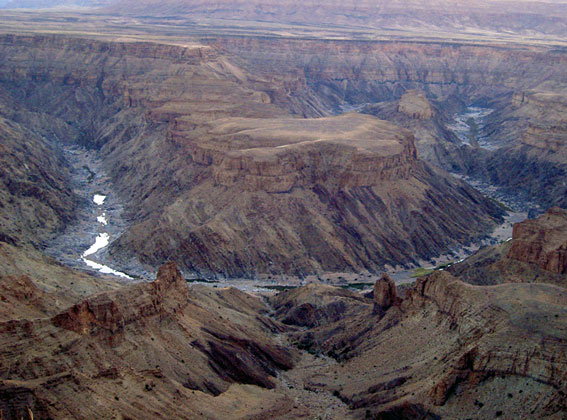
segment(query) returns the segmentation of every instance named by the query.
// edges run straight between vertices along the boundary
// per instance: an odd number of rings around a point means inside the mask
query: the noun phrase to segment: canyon
[[[472,285],[447,272],[438,271],[408,287],[396,287],[386,274],[377,280],[371,295],[315,283],[261,298],[233,289],[188,284],[173,262],[160,267],[155,280],[110,289],[102,283],[95,295],[77,296],[58,309],[53,304],[56,294],[36,287],[37,277],[2,277],[0,336],[4,344],[0,353],[0,408],[5,419],[27,418],[30,409],[36,418],[196,418],[200,419],[301,418],[471,418],[504,417],[560,418],[565,409],[565,353],[567,302],[565,275],[562,284],[504,282],[491,286]],[[535,221],[540,231],[553,232],[566,227],[566,212],[551,211]],[[510,245],[538,244],[538,239],[518,233]],[[522,257],[523,262],[537,270],[533,252]],[[74,279],[82,285],[88,276]]]
[[[40,133],[54,132],[50,141],[95,148],[103,161],[102,167],[113,182],[113,188],[124,204],[124,217],[131,226],[108,248],[107,264],[122,272],[139,275],[174,257],[185,271],[208,277],[270,276],[284,273],[300,277],[328,272],[376,272],[382,267],[418,262],[488,234],[503,215],[501,208],[466,185],[418,159],[413,135],[379,120],[354,113],[319,121],[300,119],[298,105],[310,102],[303,96],[315,94],[297,89],[298,81],[265,80],[259,66],[253,75],[247,67],[230,63],[215,47],[196,43],[184,46],[133,42],[111,42],[55,36],[4,36],[4,47],[3,86],[6,95],[32,115],[28,122]],[[323,103],[317,105],[318,117],[327,112]],[[340,125],[341,132],[323,133]],[[379,220],[371,215],[378,211],[383,215]],[[74,73],[64,71],[71,65]],[[18,112],[12,118],[22,118]]]
[[[462,2],[406,3],[267,2],[79,1],[84,9],[0,10],[0,344],[0,418],[219,419],[408,419],[563,418],[566,410],[567,291],[567,52],[564,2]],[[77,5],[77,1],[13,1],[0,7]]]

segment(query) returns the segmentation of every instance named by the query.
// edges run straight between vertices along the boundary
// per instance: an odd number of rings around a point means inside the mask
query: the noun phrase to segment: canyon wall
[[[324,115],[354,108],[413,130],[420,155],[429,162],[448,170],[462,173],[500,187],[509,193],[547,208],[554,205],[565,207],[566,190],[562,180],[567,172],[565,117],[565,104],[567,80],[566,64],[567,56],[563,48],[506,44],[480,45],[450,42],[352,41],[241,38],[226,37],[207,40],[211,45],[237,55],[242,66],[264,74],[279,74],[293,68],[298,79],[294,89],[285,97],[272,97],[274,101],[301,115]],[[450,130],[454,115],[473,103],[494,109],[484,122],[485,141],[491,148],[481,147],[477,144],[465,145]],[[407,92],[416,89],[420,90],[429,103],[428,118],[417,121],[406,113],[404,104],[399,102]]]
[[[267,69],[249,66],[215,46],[197,42],[173,45],[142,42],[111,42],[71,38],[42,36],[22,37],[4,36],[1,42],[4,58],[1,74],[2,88],[20,104],[42,116],[33,120],[38,131],[58,127],[51,138],[66,143],[78,143],[98,150],[121,198],[126,204],[125,214],[131,225],[124,235],[112,244],[107,257],[115,265],[135,272],[140,262],[150,269],[174,256],[187,271],[213,276],[235,276],[288,273],[301,276],[323,272],[377,270],[387,264],[401,264],[437,255],[448,248],[487,233],[500,216],[501,210],[472,189],[419,161],[411,134],[372,117],[349,114],[332,120],[309,121],[290,115],[308,85],[307,78],[291,83],[285,76],[269,76]],[[312,109],[324,114],[322,106],[313,104]]]
[[[276,310],[275,314],[278,319],[291,325],[308,326],[306,330],[294,332],[292,336],[300,347],[338,360],[331,373],[322,370],[306,379],[305,386],[315,392],[332,392],[346,402],[356,415],[374,418],[469,418],[472,412],[483,418],[497,416],[516,418],[523,416],[528,405],[532,417],[556,416],[565,409],[564,382],[566,371],[561,361],[566,357],[565,350],[564,314],[567,296],[564,288],[545,284],[509,284],[494,286],[471,286],[440,270],[404,289],[405,298],[398,298],[395,285],[387,278],[377,280],[374,290],[374,308],[358,294],[314,284],[291,291],[283,292],[270,299]]]
[[[512,244],[508,253],[508,258],[519,261],[536,265],[545,270],[560,274],[567,274],[567,211],[560,208],[552,208],[548,212],[537,219],[533,220],[528,220],[514,225]]]

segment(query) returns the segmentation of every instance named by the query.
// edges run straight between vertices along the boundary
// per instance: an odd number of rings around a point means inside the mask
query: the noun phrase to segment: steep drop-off
[[[295,111],[306,79],[290,80],[290,75],[267,76],[264,68],[245,68],[228,60],[217,47],[198,44],[173,45],[133,42],[109,42],[52,36],[2,36],[4,60],[1,71],[1,88],[27,112],[34,112],[30,127],[46,133],[53,125],[53,139],[98,149],[117,192],[127,204],[125,214],[132,226],[123,237],[111,245],[109,260],[131,273],[139,269],[138,260],[151,268],[174,256],[186,270],[213,276],[236,276],[279,273],[301,275],[332,271],[375,271],[387,264],[407,264],[419,258],[429,258],[490,231],[502,210],[470,188],[418,160],[411,134],[373,118],[352,114],[329,120],[303,120],[289,114]]]
[[[336,358],[341,363],[332,369],[313,369],[305,379],[304,386],[314,391],[331,391],[347,403],[358,417],[380,419],[481,419],[498,417],[507,418],[560,418],[565,409],[565,313],[567,306],[567,294],[563,288],[544,284],[510,284],[494,286],[471,286],[456,279],[447,273],[439,272],[419,280],[403,299],[396,297],[395,286],[387,278],[379,280],[374,290],[374,308],[355,294],[349,295],[336,288],[334,293],[325,286],[309,286],[291,292],[286,291],[271,299],[276,308],[279,319],[294,325],[310,325],[309,329],[291,334],[299,347]],[[310,319],[318,321],[305,324]]]
[[[546,208],[555,205],[565,207],[566,188],[564,182],[567,164],[565,128],[565,104],[567,80],[567,54],[563,48],[507,44],[481,45],[451,42],[404,42],[388,41],[376,42],[218,37],[208,42],[237,56],[242,67],[255,69],[256,74],[295,77],[296,83],[288,82],[293,88],[285,98],[274,97],[275,102],[282,103],[300,115],[322,115],[352,108],[374,115],[411,130],[415,135],[419,154],[427,161],[448,170],[461,173],[500,187],[523,200],[536,202]],[[485,120],[486,137],[483,141],[489,148],[480,147],[477,143],[465,144],[451,130],[454,115],[474,104],[485,106],[494,111]],[[411,102],[408,93],[423,97],[421,106],[427,109],[419,118],[408,114],[406,105]]]
[[[474,255],[462,262],[453,266],[449,270],[455,275],[472,284],[490,284],[526,282],[551,283],[567,288],[566,254],[567,250],[567,210],[559,208],[553,208],[536,219],[515,224],[513,230],[513,237],[508,241],[498,246],[482,249]]]
[[[22,318],[24,311],[19,312],[21,319],[0,321],[0,408],[4,419],[19,419],[31,410],[37,418],[189,418],[193,419],[240,418],[272,410],[274,415],[293,411],[293,402],[283,394],[266,391],[275,387],[273,379],[278,369],[290,369],[293,365],[293,354],[275,342],[272,333],[284,328],[264,315],[265,309],[259,299],[232,289],[215,290],[204,287],[189,288],[174,263],[161,267],[154,282],[128,286],[116,291],[94,295],[52,316]],[[47,302],[52,296],[39,294],[32,282],[27,286]],[[245,403],[237,414],[234,410],[234,400]]]

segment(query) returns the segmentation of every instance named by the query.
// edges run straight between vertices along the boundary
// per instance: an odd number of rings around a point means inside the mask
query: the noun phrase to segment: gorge
[[[0,419],[106,418],[111,419],[408,419],[563,418],[566,409],[567,301],[567,45],[563,2],[519,2],[518,13],[499,13],[500,2],[458,3],[459,11],[448,12],[444,0],[422,7],[421,2],[361,4],[221,1],[213,4],[193,0],[147,1],[137,4],[127,1],[79,2],[86,9],[0,10],[0,377]]]

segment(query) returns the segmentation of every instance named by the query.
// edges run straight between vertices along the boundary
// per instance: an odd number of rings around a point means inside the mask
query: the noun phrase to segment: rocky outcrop
[[[548,212],[536,219],[532,220],[528,220],[514,225],[512,243],[507,256],[511,259],[537,265],[539,267],[545,270],[561,274],[567,274],[567,210],[559,208],[552,208]]]
[[[484,417],[496,414],[516,418],[525,415],[525,399],[537,401],[529,415],[537,417],[556,415],[566,407],[564,376],[567,372],[558,362],[566,357],[564,345],[566,339],[562,315],[567,307],[567,294],[563,288],[544,284],[509,284],[494,286],[471,286],[440,270],[427,277],[419,279],[403,300],[379,314],[361,311],[355,316],[344,316],[335,322],[315,326],[294,336],[299,345],[338,358],[342,362],[328,374],[321,372],[314,379],[307,379],[307,387],[321,391],[333,390],[359,414],[379,418],[395,418],[409,412],[420,417],[465,419],[473,409]],[[388,280],[382,279],[379,288],[388,304],[392,295]]]
[[[564,262],[565,258],[565,246],[566,210],[559,208],[552,208],[546,213],[536,219],[528,219],[514,225],[512,239],[495,246],[482,248],[476,253],[463,261],[453,265],[448,270],[455,276],[468,283],[479,285],[491,285],[505,283],[547,283],[563,287],[567,287],[567,279]]]
[[[0,147],[0,241],[9,244],[23,246],[31,244],[40,250],[54,233],[62,232],[66,224],[72,221],[77,203],[77,198],[69,186],[69,169],[54,144],[20,124],[1,117],[3,107],[0,107],[0,129],[4,135]]]
[[[174,257],[185,270],[213,277],[231,277],[283,273],[298,276],[326,272],[380,271],[386,264],[406,264],[419,258],[428,258],[487,233],[500,218],[501,210],[470,188],[419,161],[411,134],[391,124],[355,113],[326,119],[303,119],[290,116],[308,83],[292,83],[284,78],[270,79],[270,69],[223,54],[223,44],[165,45],[124,41],[104,47],[108,41],[69,39],[69,48],[61,49],[67,37],[3,37],[2,49],[5,54],[0,78],[4,91],[18,99],[20,106],[42,115],[32,129],[44,132],[52,125],[69,129],[68,141],[99,148],[106,171],[114,181],[115,190],[127,204],[124,215],[132,224],[125,234],[109,247],[107,263],[126,272],[135,274],[141,265],[155,267]],[[374,46],[330,43],[331,47],[354,54]],[[29,95],[20,97],[12,86],[25,86]],[[391,48],[408,49],[420,54],[415,46],[396,45]],[[282,74],[288,66],[282,66],[275,74]],[[316,46],[308,44],[307,53]]]
[[[177,414],[189,418],[210,418],[202,409],[211,401],[205,396],[222,395],[234,383],[256,385],[260,388],[274,388],[273,378],[279,369],[290,369],[293,365],[293,355],[273,340],[272,331],[285,329],[281,325],[264,317],[264,305],[258,299],[233,289],[215,290],[199,287],[189,288],[173,262],[161,267],[154,282],[137,284],[94,296],[74,305],[52,317],[4,321],[0,323],[0,408],[5,418],[13,418],[29,408],[36,414],[60,419],[62,413],[71,413],[73,418],[109,417],[118,406],[123,415],[139,418],[171,418],[177,398],[183,398],[182,407],[175,407]],[[222,417],[226,408],[220,402],[214,411]],[[86,402],[103,399],[108,403],[97,406]],[[147,412],[148,402],[160,410]],[[252,398],[253,393],[243,393],[243,398]],[[141,407],[138,400],[143,396],[146,403]],[[194,398],[197,389],[201,398]],[[34,360],[27,359],[32,351]]]
[[[410,90],[402,95],[397,108],[398,112],[402,113],[412,118],[426,120],[432,118],[434,114],[431,106],[427,100],[424,92],[419,90]]]
[[[452,172],[459,172],[498,186],[522,202],[535,202],[545,208],[556,206],[566,207],[566,191],[563,182],[567,172],[564,149],[565,141],[565,87],[567,79],[564,53],[548,48],[478,45],[437,43],[329,41],[236,39],[227,37],[218,39],[214,45],[240,56],[243,66],[264,74],[275,74],[299,67],[303,72],[307,88],[302,87],[287,96],[275,100],[304,115],[323,115],[327,112],[339,112],[351,104],[362,111],[392,122],[413,132],[421,158]],[[454,116],[472,103],[493,108],[494,112],[485,121],[483,147],[467,147],[450,131]],[[426,120],[412,118],[415,112],[399,113],[401,97],[417,89],[424,92],[434,115]],[[405,99],[417,96],[413,93]]]
[[[387,123],[368,116],[353,113],[337,117],[313,119],[221,119],[208,126],[206,131],[198,130],[171,133],[171,140],[185,148],[196,163],[213,168],[213,174],[216,184],[229,187],[239,184],[247,191],[265,191],[271,193],[289,192],[294,188],[312,188],[322,179],[330,190],[375,186],[385,181],[408,179],[417,163],[417,154],[411,133],[407,132]]]
[[[298,289],[283,292],[269,299],[275,311],[275,317],[285,324],[303,327],[319,327],[323,325],[327,325],[352,316],[358,312],[364,311],[369,307],[370,301],[354,292],[330,286],[314,283]]]
[[[373,292],[374,308],[374,312],[382,316],[386,310],[395,305],[400,305],[401,299],[397,297],[396,288],[395,284],[387,274],[383,274],[381,278],[375,282]]]

